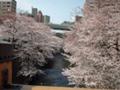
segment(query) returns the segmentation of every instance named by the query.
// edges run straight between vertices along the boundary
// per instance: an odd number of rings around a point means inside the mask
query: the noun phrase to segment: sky
[[[31,12],[31,8],[33,7],[37,8],[42,11],[43,15],[49,15],[51,18],[51,22],[54,23],[62,23],[64,21],[71,21],[75,20],[73,18],[75,14],[75,11],[79,12],[78,11],[78,7],[83,8],[84,2],[84,0],[16,0],[17,2],[17,9],[18,11],[22,10],[26,11]]]

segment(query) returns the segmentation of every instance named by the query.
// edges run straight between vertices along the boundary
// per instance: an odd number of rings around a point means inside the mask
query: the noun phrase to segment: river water
[[[64,69],[67,65],[67,62],[65,60],[66,57],[64,55],[60,54],[56,55],[56,57],[54,59],[55,62],[54,63],[52,68],[48,69],[45,70],[46,75],[45,80],[47,82],[44,82],[48,85],[55,86],[67,86],[68,85],[68,81],[67,77],[66,77],[62,74],[63,70],[63,67]]]

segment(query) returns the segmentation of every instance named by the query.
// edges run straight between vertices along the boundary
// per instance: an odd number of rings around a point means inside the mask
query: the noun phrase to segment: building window
[[[10,4],[10,2],[7,2],[7,4]]]
[[[6,3],[7,2],[3,2],[4,6]]]
[[[10,5],[7,5],[7,7],[10,7]]]

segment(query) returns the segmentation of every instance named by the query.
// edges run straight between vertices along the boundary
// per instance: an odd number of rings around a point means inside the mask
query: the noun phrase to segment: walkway
[[[74,88],[60,87],[49,87],[45,86],[47,87],[43,86],[22,86],[21,89],[20,88],[16,89],[18,88],[14,89],[3,89],[5,90],[109,90],[107,89],[90,89],[78,88]]]

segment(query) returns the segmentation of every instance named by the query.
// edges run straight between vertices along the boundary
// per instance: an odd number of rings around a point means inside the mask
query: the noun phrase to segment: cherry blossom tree
[[[20,63],[20,70],[18,74],[19,75],[20,75],[31,78],[32,77],[38,73],[44,73],[41,69],[42,66],[51,60],[47,61],[47,59],[51,59],[54,57],[54,54],[60,52],[60,51],[62,47],[62,39],[61,39],[57,37],[51,32],[49,27],[41,23],[38,23],[34,21],[31,17],[29,17],[22,15],[17,15],[16,18],[16,20],[10,19],[5,20],[3,24],[1,25],[0,26],[2,38],[4,38],[4,40],[6,40],[10,42],[14,45],[15,56],[17,59],[16,61]]]
[[[69,59],[71,63],[71,67],[69,69],[65,70],[65,73],[63,74],[67,75],[70,81],[70,83],[74,84],[77,86],[89,87],[100,88],[120,88],[120,70],[119,72],[120,66],[120,19],[120,14],[119,5],[120,1],[116,0],[86,0],[85,6],[84,9],[84,15],[82,21],[82,23],[77,22],[75,25],[75,29],[73,33],[71,35],[73,36],[68,36],[65,40],[69,42],[67,43],[65,43],[65,47],[64,47],[66,51],[67,52],[71,53],[70,59]]]

